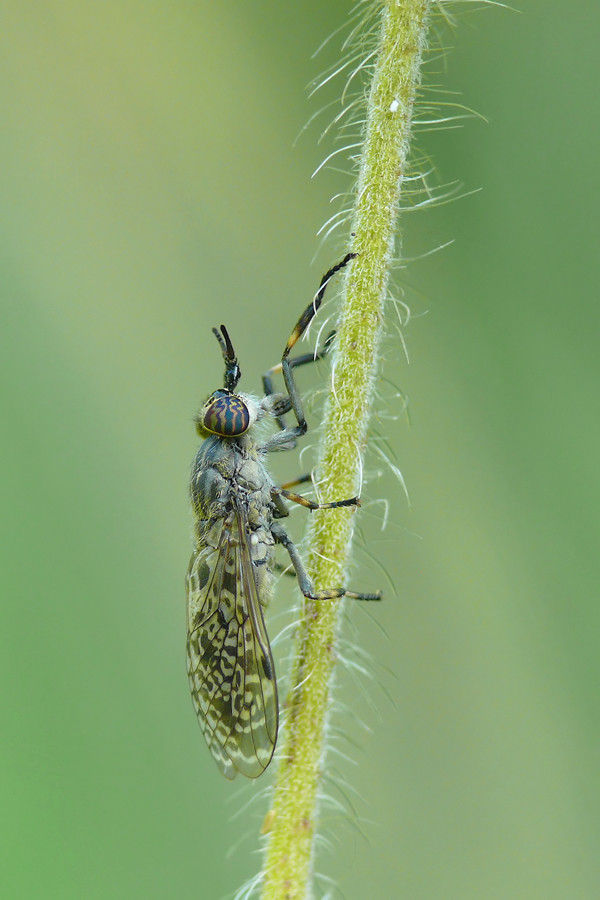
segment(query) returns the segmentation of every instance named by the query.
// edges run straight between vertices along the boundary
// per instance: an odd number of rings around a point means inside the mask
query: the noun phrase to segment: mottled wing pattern
[[[213,546],[200,543],[192,556],[186,581],[188,600],[188,668],[192,697],[206,741],[222,773],[230,780],[239,772],[250,778],[259,777],[268,765],[274,752],[278,727],[278,702],[274,668],[253,568],[242,509],[236,506],[226,519],[218,520],[211,532]]]

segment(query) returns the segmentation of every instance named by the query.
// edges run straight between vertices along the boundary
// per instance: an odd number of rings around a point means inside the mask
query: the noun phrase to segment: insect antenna
[[[215,328],[212,329],[221,349],[225,363],[224,389],[233,392],[237,386],[242,374],[237,362],[236,355],[230,337],[224,325],[221,325],[221,333]]]

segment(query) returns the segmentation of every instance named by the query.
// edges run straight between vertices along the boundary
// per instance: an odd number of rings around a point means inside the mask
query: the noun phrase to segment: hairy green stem
[[[384,309],[403,176],[405,172],[413,111],[430,4],[427,0],[389,0],[382,8],[382,22],[371,90],[367,103],[367,119],[352,230],[354,234],[352,250],[358,254],[346,274],[344,306],[336,340],[337,349],[332,368],[332,389],[325,410],[318,477],[323,502],[354,496],[360,488],[363,456],[366,443],[376,375]],[[263,874],[262,900],[304,900],[310,895],[316,821],[335,662],[340,613],[340,601],[306,602],[298,636],[298,644],[291,690],[287,701],[288,715],[285,740],[270,818],[272,823]],[[352,539],[354,512],[350,508],[314,513],[311,520],[309,566],[318,590],[343,584]]]

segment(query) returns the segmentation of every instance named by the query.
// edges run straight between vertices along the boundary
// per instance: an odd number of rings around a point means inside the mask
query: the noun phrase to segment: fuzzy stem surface
[[[336,339],[336,352],[332,366],[332,384],[324,415],[318,477],[323,503],[355,496],[359,490],[373,398],[391,256],[394,251],[399,201],[409,148],[414,102],[418,86],[430,4],[427,0],[389,0],[383,6],[377,54],[367,104],[367,116],[352,227],[354,237],[352,249],[358,256],[347,269],[343,309]],[[283,749],[270,816],[271,825],[262,878],[262,900],[306,900],[310,896],[318,804],[324,765],[325,739],[332,692],[341,608],[340,601],[305,602],[298,637]],[[309,569],[318,589],[343,585],[351,548],[355,511],[349,508],[312,513],[309,534]]]

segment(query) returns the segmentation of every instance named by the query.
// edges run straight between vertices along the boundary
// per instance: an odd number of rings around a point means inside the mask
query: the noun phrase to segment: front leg
[[[321,349],[288,360],[288,365],[290,369],[296,368],[319,360],[329,353],[335,337],[335,331],[332,331],[326,338]],[[265,397],[268,398],[276,394],[273,380],[273,376],[282,372],[282,363],[278,363],[266,372],[262,378]],[[286,404],[278,400],[278,405],[271,414],[275,418],[280,429],[284,430],[287,426],[283,415],[291,410],[292,404],[289,396],[285,395]]]
[[[317,312],[323,300],[328,283],[336,273],[347,266],[358,254],[349,252],[339,263],[331,267],[321,280],[319,288],[313,300],[303,312],[289,338],[282,355],[281,368],[287,391],[289,395],[293,412],[298,423],[294,430],[298,438],[307,432],[307,425],[302,406],[300,394],[295,383],[293,375],[294,361],[289,358],[289,354],[297,342],[302,336]]]

